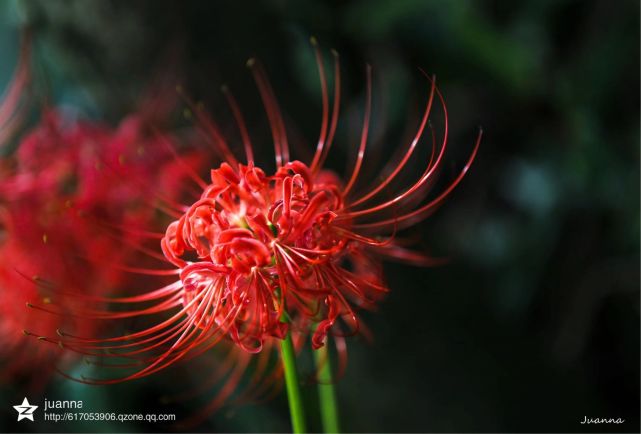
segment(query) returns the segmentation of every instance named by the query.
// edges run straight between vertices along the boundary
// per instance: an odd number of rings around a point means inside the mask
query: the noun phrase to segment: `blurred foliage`
[[[398,135],[380,135],[379,156],[397,147],[410,107],[423,99],[427,88],[416,67],[435,74],[449,105],[453,171],[470,151],[478,124],[486,131],[478,160],[450,201],[414,233],[432,252],[452,258],[448,266],[421,270],[397,264],[387,267],[392,293],[377,313],[365,315],[375,338],[373,346],[355,338],[351,343],[349,369],[337,387],[346,431],[577,432],[583,417],[625,417],[625,425],[600,425],[599,430],[639,432],[639,6],[637,1],[526,0],[521,2],[400,0],[312,1],[141,1],[27,0],[2,4],[0,49],[14,58],[17,24],[26,23],[35,32],[37,67],[47,92],[59,103],[78,105],[89,115],[115,120],[133,108],[153,77],[167,71],[209,107],[220,106],[219,86],[227,81],[247,106],[258,106],[254,88],[243,66],[246,59],[256,54],[266,65],[282,104],[303,139],[311,143],[318,127],[320,106],[317,74],[308,37],[316,34],[329,59],[328,47],[339,50],[345,74],[347,117],[358,117],[366,61],[374,65],[376,90],[387,107],[377,118]],[[88,388],[59,381],[50,386],[49,395],[70,393],[104,409],[153,407],[164,379],[111,388]],[[213,416],[201,430],[244,431],[276,431],[288,428],[283,397],[269,404],[226,409]],[[45,426],[52,430],[157,430],[159,426],[77,426]],[[5,394],[14,400],[24,392],[8,388]],[[3,80],[11,71],[5,63],[0,71]],[[252,121],[263,122],[257,109]],[[347,151],[338,148],[336,162]]]

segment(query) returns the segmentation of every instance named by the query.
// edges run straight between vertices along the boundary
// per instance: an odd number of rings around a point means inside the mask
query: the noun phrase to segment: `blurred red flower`
[[[130,281],[131,272],[141,271],[124,265],[140,255],[139,244],[147,238],[145,230],[158,220],[156,209],[149,199],[157,191],[165,191],[168,195],[178,194],[181,182],[180,169],[161,141],[171,140],[150,129],[149,117],[141,113],[128,117],[116,128],[90,121],[68,120],[62,110],[46,108],[38,126],[23,135],[13,152],[7,138],[2,144],[3,155],[0,159],[0,359],[3,379],[27,377],[34,383],[42,384],[64,354],[58,346],[41,345],[24,335],[45,336],[60,328],[72,327],[87,334],[94,333],[97,323],[78,314],[88,300],[99,303],[116,288]],[[26,81],[20,77],[28,71],[21,65],[2,106],[2,132],[19,129],[14,120],[23,118],[20,95],[25,92]],[[125,239],[116,235],[120,228],[129,228]],[[25,303],[40,308],[25,310]],[[44,311],[55,311],[59,315],[52,315]]]

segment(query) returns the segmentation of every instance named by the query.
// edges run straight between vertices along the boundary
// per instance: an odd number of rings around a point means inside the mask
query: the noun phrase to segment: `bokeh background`
[[[34,35],[34,62],[41,94],[88,117],[116,122],[133,109],[152,78],[165,74],[215,111],[222,101],[218,86],[228,82],[244,103],[260,107],[244,61],[256,54],[265,65],[284,109],[302,137],[311,144],[318,130],[320,111],[318,79],[309,37],[316,35],[329,62],[329,47],[339,50],[345,76],[347,113],[358,122],[366,62],[374,65],[375,117],[373,158],[384,158],[402,144],[403,128],[429,88],[416,67],[435,74],[449,105],[453,175],[470,152],[480,124],[486,133],[476,163],[445,206],[411,234],[434,254],[451,258],[447,266],[421,269],[399,264],[385,266],[392,292],[377,312],[364,315],[374,340],[351,339],[349,367],[337,387],[344,431],[364,432],[581,432],[583,416],[624,418],[623,425],[599,425],[588,430],[639,432],[639,3],[632,0],[431,1],[427,0],[293,1],[144,1],[29,0],[0,2],[0,83],[7,83],[17,56],[20,27],[28,24]],[[103,411],[189,412],[189,408],[162,407],[158,400],[168,383],[198,381],[198,370],[183,367],[169,375],[112,387],[89,387],[56,378],[41,395],[53,399],[80,399]],[[289,429],[284,396],[264,404],[225,408],[196,429],[202,431],[285,431]],[[2,427],[6,430],[57,431],[156,431],[170,428],[154,424],[16,424],[12,408],[26,393],[20,384],[0,385]],[[348,142],[337,148],[336,163],[349,154]],[[314,387],[305,388],[306,399],[313,403]]]

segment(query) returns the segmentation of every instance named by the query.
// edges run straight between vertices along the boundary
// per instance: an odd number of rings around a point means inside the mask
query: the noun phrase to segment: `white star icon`
[[[25,418],[34,421],[33,414],[38,407],[34,405],[30,405],[26,397],[25,397],[21,405],[17,405],[12,407],[18,412],[18,417],[17,421],[20,421]]]

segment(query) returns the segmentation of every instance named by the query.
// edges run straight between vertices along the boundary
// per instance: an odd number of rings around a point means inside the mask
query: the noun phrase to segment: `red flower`
[[[168,182],[157,176],[158,168],[176,166],[169,154],[160,143],[157,135],[147,131],[143,117],[132,116],[124,120],[117,129],[87,121],[66,122],[63,114],[55,110],[47,110],[41,123],[24,137],[13,154],[0,159],[0,228],[2,232],[0,243],[0,356],[4,376],[27,375],[39,383],[54,366],[63,353],[58,346],[42,346],[24,335],[46,336],[56,329],[73,327],[91,335],[96,328],[96,322],[78,315],[86,301],[82,297],[97,301],[125,282],[126,272],[140,270],[122,265],[138,254],[137,246],[144,238],[145,233],[134,229],[149,227],[156,218],[155,207],[140,200],[164,182],[170,190],[177,179],[175,175]],[[130,228],[125,242],[111,233],[118,227]],[[25,303],[39,308],[25,310]],[[125,173],[128,178],[127,183],[120,182]],[[44,311],[54,311],[61,315],[52,315]],[[156,183],[149,183],[149,179],[159,179]]]
[[[312,334],[313,348],[322,347],[328,334],[341,337],[359,330],[358,309],[373,307],[388,290],[383,280],[381,262],[386,257],[416,264],[429,264],[432,260],[421,253],[408,250],[394,241],[396,232],[419,222],[431,214],[460,182],[475,157],[480,141],[480,133],[473,151],[462,171],[444,190],[427,200],[436,175],[443,164],[448,135],[447,112],[443,98],[432,78],[424,112],[413,138],[399,160],[379,182],[358,195],[354,194],[365,159],[370,123],[371,89],[371,70],[367,69],[367,97],[356,161],[344,181],[323,167],[334,138],[339,118],[341,89],[338,56],[334,53],[335,69],[333,106],[330,111],[326,78],[320,53],[316,49],[323,99],[323,113],[318,144],[313,159],[308,163],[291,159],[286,131],[275,96],[261,67],[253,61],[249,61],[269,119],[275,148],[276,171],[270,175],[255,164],[249,133],[239,108],[228,90],[224,90],[245,147],[246,164],[238,162],[217,124],[193,103],[192,108],[206,137],[215,147],[224,162],[211,172],[211,182],[207,183],[194,176],[203,193],[169,225],[160,244],[165,257],[180,278],[150,293],[114,300],[118,304],[131,305],[129,310],[85,312],[95,317],[117,319],[165,314],[163,318],[136,332],[109,338],[80,337],[65,333],[53,341],[84,354],[107,358],[129,358],[134,372],[117,379],[86,379],[94,383],[111,383],[149,375],[181,360],[201,354],[223,340],[229,340],[248,353],[258,353],[273,339],[281,339],[290,330],[299,338]],[[413,183],[390,196],[390,187],[395,185],[424,136],[435,100],[441,108],[445,121],[442,138],[437,142],[431,133],[431,155],[421,175]],[[171,269],[163,269],[157,273],[171,273]]]

